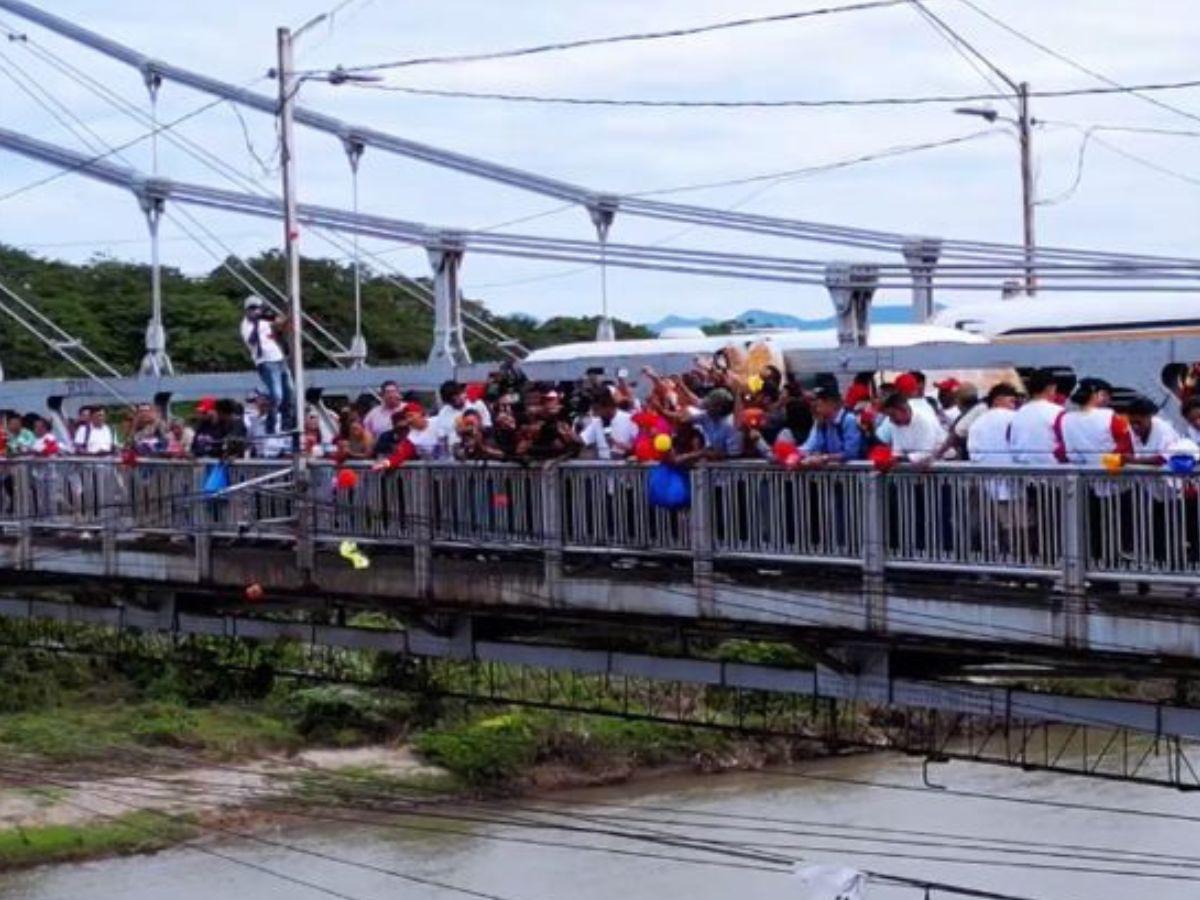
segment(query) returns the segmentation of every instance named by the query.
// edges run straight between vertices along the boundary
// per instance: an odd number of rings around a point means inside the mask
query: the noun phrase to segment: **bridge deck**
[[[866,467],[800,473],[763,465],[728,464],[691,471],[691,509],[673,512],[650,506],[645,467],[577,462],[536,468],[493,464],[416,464],[383,473],[357,467],[358,484],[338,491],[333,465],[314,464],[307,502],[270,475],[286,475],[287,463],[249,462],[229,466],[230,484],[247,488],[215,498],[204,489],[211,467],[199,462],[147,462],[127,468],[112,460],[10,460],[0,465],[0,571],[63,579],[120,579],[154,585],[236,591],[258,582],[269,595],[371,603],[409,610],[453,609],[615,620],[623,617],[698,623],[751,632],[816,630],[915,641],[1190,661],[1200,659],[1200,604],[1188,598],[1200,581],[1200,478],[1150,473],[955,467],[881,474]],[[371,557],[371,568],[355,569],[340,549],[348,539]]]

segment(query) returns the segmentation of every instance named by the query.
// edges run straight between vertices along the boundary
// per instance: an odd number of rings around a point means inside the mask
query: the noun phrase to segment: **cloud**
[[[966,133],[982,123],[955,116],[944,107],[855,110],[691,110],[583,109],[416,98],[308,84],[303,103],[404,136],[603,189],[634,191],[817,165],[879,149]],[[396,81],[473,89],[629,97],[847,97],[989,91],[988,86],[911,9],[904,7],[728,31],[701,37],[457,67],[430,67],[394,74]],[[722,189],[680,198],[759,212],[917,233],[1017,242],[1021,232],[1016,142],[1004,135],[780,184],[746,200],[752,186]],[[301,65],[330,66],[440,53],[457,53],[719,20],[731,16],[725,0],[616,0],[603,4],[445,0],[437,3],[372,3],[304,37]],[[92,2],[61,0],[55,12],[158,57],[240,83],[262,76],[273,63],[274,27],[297,23],[330,5],[326,0],[295,3],[210,0],[203,4],[148,4],[134,0]],[[1006,21],[1114,78],[1133,81],[1192,77],[1200,23],[1189,0],[1156,0],[1153,16],[1123,0],[976,0]],[[1200,234],[1196,190],[1096,146],[1089,149],[1080,189],[1067,203],[1038,210],[1039,239],[1045,243],[1194,255]],[[128,195],[70,177],[0,204],[0,242],[57,246],[42,251],[78,260],[105,249],[120,257],[145,258],[144,247],[106,243],[140,234],[141,217]],[[445,225],[480,227],[550,209],[556,202],[368,150],[361,173],[364,210]],[[725,281],[613,270],[608,281],[612,309],[624,317],[653,321],[671,311],[715,315],[750,306],[815,315],[828,312],[828,298],[820,288]],[[600,306],[597,272],[561,273],[570,267],[472,255],[463,271],[468,289],[499,311],[590,313]],[[1005,69],[1038,89],[1092,84],[1086,76],[1031,48],[958,4],[938,4],[936,9]],[[1200,127],[1128,96],[1035,102],[1035,116],[1058,122]],[[303,200],[349,206],[349,169],[336,139],[304,132],[297,147]],[[145,131],[51,69],[9,46],[6,51],[109,142],[128,140]],[[179,129],[245,175],[275,187],[252,157],[238,119],[223,105]],[[700,229],[672,240],[672,245],[828,259],[863,257],[863,252]],[[29,26],[29,34],[146,110],[148,101],[137,73]],[[1079,131],[1041,128],[1035,138],[1042,192],[1058,193],[1075,178]],[[1110,135],[1114,145],[1199,177],[1195,139]],[[0,124],[74,146],[70,135],[31,100],[9,90],[0,109]],[[276,224],[199,211],[203,220],[247,254],[278,242]],[[160,166],[172,177],[229,187],[228,181],[164,142]],[[580,210],[517,225],[516,230],[585,239],[595,236]],[[670,238],[678,226],[620,216],[613,240],[655,242]],[[207,101],[194,92],[169,84],[162,93],[160,115],[165,122]],[[6,159],[0,169],[0,196],[49,172],[42,167]],[[271,156],[277,140],[268,117],[245,113],[250,145],[263,159]],[[164,250],[170,263],[198,272],[213,262],[201,250],[173,240]],[[736,15],[771,14],[804,7],[807,0],[744,0]],[[1200,113],[1200,91],[1162,96]],[[391,257],[423,275],[421,253],[406,250]],[[139,167],[149,167],[149,147],[140,145],[127,154]],[[309,252],[328,252],[324,245],[309,239]],[[895,291],[882,302],[905,302]]]

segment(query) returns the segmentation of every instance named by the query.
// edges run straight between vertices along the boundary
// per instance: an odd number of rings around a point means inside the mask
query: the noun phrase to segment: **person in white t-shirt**
[[[1126,410],[1130,428],[1134,457],[1129,461],[1131,465],[1160,467],[1165,464],[1169,455],[1168,450],[1180,437],[1173,425],[1166,419],[1158,415],[1159,410],[1156,404],[1147,397],[1139,396],[1130,403]]]
[[[288,324],[286,319],[276,320],[267,316],[264,300],[251,294],[244,302],[245,315],[240,326],[240,333],[272,404],[266,423],[267,433],[278,433],[281,415],[285,430],[294,428],[293,385],[285,354],[279,339],[282,329]]]
[[[1058,392],[1057,382],[1051,370],[1042,369],[1034,372],[1026,379],[1026,390],[1029,398],[1017,411],[1010,425],[1009,447],[1012,461],[1017,465],[1049,467],[1057,464],[1056,450],[1058,445],[1055,424],[1063,410],[1056,400]]]
[[[115,453],[116,443],[112,428],[107,423],[106,411],[101,407],[92,408],[87,417],[82,419],[73,437],[75,454],[96,456],[109,455]]]
[[[938,421],[932,407],[923,399],[910,399],[898,391],[890,396],[883,404],[881,411],[891,423],[890,443],[893,453],[897,458],[914,462],[921,462],[931,459],[945,441],[946,433]]]
[[[580,436],[584,447],[595,454],[595,458],[603,460],[624,459],[631,453],[640,432],[630,413],[618,408],[615,397],[607,388],[601,387],[594,395],[591,405],[591,415]]]
[[[486,432],[491,430],[492,424],[490,413],[482,400],[468,402],[466,396],[466,387],[458,382],[451,380],[443,383],[439,389],[439,396],[442,405],[432,421],[439,434],[446,438],[451,445],[457,443],[457,431],[459,419],[463,412],[471,410],[479,416],[481,428]]]
[[[439,460],[449,457],[449,437],[441,432],[432,420],[428,418],[422,405],[412,401],[403,407],[405,424],[408,428],[407,439],[421,460]]]

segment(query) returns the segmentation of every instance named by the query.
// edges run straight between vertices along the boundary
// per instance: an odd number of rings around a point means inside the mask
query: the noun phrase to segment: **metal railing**
[[[497,463],[416,463],[383,472],[355,463],[356,484],[339,486],[336,466],[314,461],[306,503],[300,503],[286,478],[286,462],[240,461],[227,465],[226,490],[213,493],[212,464],[199,461],[143,461],[127,467],[112,459],[0,460],[0,527],[32,536],[46,531],[234,535],[295,539],[298,512],[304,509],[314,541],[349,539],[401,545],[694,557],[698,573],[723,559],[844,566],[878,578],[890,570],[947,571],[1056,579],[1068,590],[1082,590],[1085,581],[1167,581],[1200,584],[1200,476],[1130,470],[1115,474],[1077,468],[1031,469],[952,464],[882,473],[865,466],[793,471],[760,463],[727,463],[691,471],[692,508],[673,512],[650,504],[647,466],[582,461],[531,466]]]

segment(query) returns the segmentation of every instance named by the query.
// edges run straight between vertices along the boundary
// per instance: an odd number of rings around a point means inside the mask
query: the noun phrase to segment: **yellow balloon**
[[[1106,471],[1113,473],[1120,471],[1122,469],[1124,462],[1122,455],[1114,453],[1103,454],[1100,460],[1101,464]]]
[[[747,385],[751,393],[758,393],[763,389],[764,385],[763,379],[758,375],[751,375],[747,380]]]
[[[672,447],[672,442],[670,436],[663,434],[659,434],[654,438],[653,445],[654,449],[662,454],[670,451]]]

